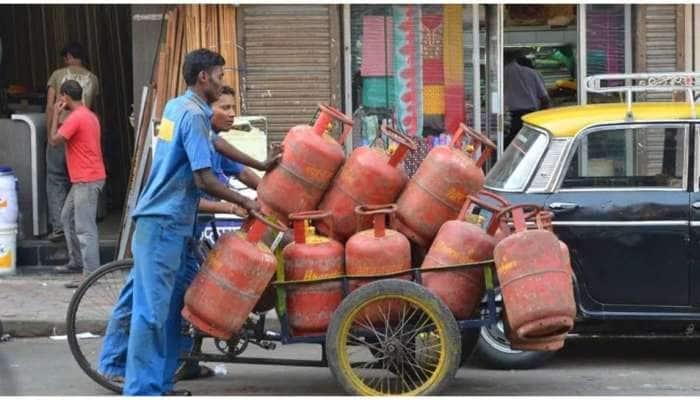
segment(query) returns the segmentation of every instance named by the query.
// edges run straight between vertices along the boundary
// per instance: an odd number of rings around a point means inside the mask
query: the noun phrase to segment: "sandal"
[[[184,389],[180,390],[172,390],[163,394],[163,396],[192,396],[192,394],[189,390],[185,390]]]

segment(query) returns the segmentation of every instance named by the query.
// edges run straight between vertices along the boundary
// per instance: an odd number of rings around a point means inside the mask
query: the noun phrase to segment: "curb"
[[[27,319],[9,319],[5,318],[0,321],[4,329],[4,334],[9,334],[11,338],[31,338],[46,337],[60,335],[66,335],[66,320],[56,321],[26,320]],[[275,312],[270,312],[266,318],[266,330],[280,331],[280,323]],[[104,332],[105,322],[94,321],[90,323],[82,322],[81,325],[87,327],[86,331],[94,332]]]
[[[56,335],[66,335],[66,325],[65,321],[43,321],[21,320],[3,319],[2,322],[5,334],[9,334],[11,338],[25,338],[46,337]]]

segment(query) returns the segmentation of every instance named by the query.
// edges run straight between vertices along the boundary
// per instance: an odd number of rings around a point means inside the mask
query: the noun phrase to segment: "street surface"
[[[700,364],[700,340],[627,340],[577,339],[568,341],[564,350],[541,369],[526,371],[491,371],[469,366],[460,369],[454,382],[446,393],[452,395],[599,395],[700,395],[700,380],[698,376]],[[110,393],[91,381],[79,368],[71,356],[66,342],[43,338],[33,339],[14,339],[8,342],[0,342],[0,395],[109,395]],[[178,387],[191,390],[195,395],[342,395],[342,391],[328,368],[240,365],[226,364],[226,374],[203,380],[179,383]],[[320,355],[320,347],[308,345],[279,346],[276,351],[265,351],[251,346],[244,354],[248,356],[287,357],[298,358]],[[224,366],[219,364],[207,364],[213,368]]]

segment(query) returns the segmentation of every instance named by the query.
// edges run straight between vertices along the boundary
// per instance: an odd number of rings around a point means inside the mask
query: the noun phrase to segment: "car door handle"
[[[692,208],[696,209],[700,209],[700,202],[696,202],[692,203]]]
[[[549,208],[555,211],[559,211],[572,210],[577,208],[579,204],[573,203],[558,202],[554,202],[549,204]]]

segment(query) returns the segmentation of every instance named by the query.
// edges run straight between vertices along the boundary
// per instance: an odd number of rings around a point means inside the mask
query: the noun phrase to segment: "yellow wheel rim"
[[[447,328],[435,310],[425,305],[421,299],[403,295],[388,295],[373,298],[356,307],[341,323],[338,345],[339,368],[359,394],[367,396],[394,395],[420,395],[441,379],[447,371]]]

